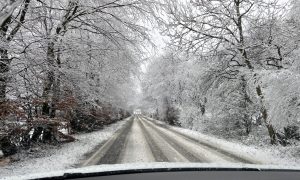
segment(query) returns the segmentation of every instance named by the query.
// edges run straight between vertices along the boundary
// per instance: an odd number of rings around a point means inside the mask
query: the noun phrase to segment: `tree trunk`
[[[58,134],[57,133],[57,126],[52,125],[48,124],[50,125],[46,125],[48,126],[44,128],[43,133],[42,139],[43,143],[57,143],[59,142],[57,138]]]
[[[247,135],[250,134],[252,126],[252,124],[251,120],[249,116],[249,104],[252,103],[249,96],[248,97],[247,88],[247,81],[244,74],[243,76],[242,74],[241,79],[241,86],[242,90],[243,98],[242,106],[244,110],[242,111],[244,111],[243,116],[244,114],[243,121],[243,126],[245,127],[245,131]]]
[[[60,72],[58,69],[57,75],[55,81],[53,85],[53,96],[51,106],[50,118],[54,118],[56,114],[57,106],[58,101],[59,103],[60,93],[60,86],[61,82],[60,77],[61,79]],[[56,61],[57,65],[60,70],[61,67],[61,58],[60,60],[61,55],[61,51],[59,48],[58,51]]]
[[[276,137],[276,132],[274,128],[270,123],[268,120],[268,114],[267,110],[264,105],[263,102],[264,97],[262,93],[262,90],[259,84],[256,88],[257,95],[260,97],[261,105],[262,105],[261,110],[262,117],[267,128],[270,138],[271,144],[276,144],[277,140]]]
[[[276,142],[276,132],[272,125],[268,122],[267,118],[268,116],[267,111],[264,105],[263,99],[262,90],[260,86],[259,85],[256,89],[257,93],[260,98],[261,106],[261,112],[263,115],[263,119],[265,123],[268,130],[271,141],[271,144],[275,144]],[[247,53],[245,49],[241,48],[239,50],[243,57],[245,61],[245,63],[248,68],[248,69],[253,70],[254,68],[248,58]],[[244,42],[242,24],[240,17],[238,21],[238,26],[240,34],[240,42],[242,47],[244,47]],[[245,118],[246,122],[248,118],[250,118],[246,116]],[[238,12],[239,14],[239,11]]]
[[[4,155],[5,156],[9,156],[17,153],[17,149],[18,150],[16,145],[15,144],[11,142],[11,138],[9,136],[5,136],[7,137],[2,137],[4,138],[0,139],[0,147]]]
[[[240,11],[240,9],[241,1],[234,1],[236,10],[237,20],[236,24],[238,28],[239,34],[239,43],[240,47],[238,47],[238,50],[241,54],[244,59],[245,63],[248,68],[248,69],[253,70],[254,68],[248,58],[247,53],[245,49],[244,39],[243,24],[242,19],[243,17]],[[268,116],[266,108],[264,106],[262,91],[261,87],[259,85],[256,89],[257,93],[260,98],[261,106],[262,104],[261,111],[263,118],[268,130],[270,138],[271,138],[271,144],[275,144],[276,142],[276,134],[275,130],[272,125],[268,122]]]
[[[8,51],[5,49],[0,49],[0,102],[4,102],[6,98],[6,92],[8,80],[9,79],[8,74],[10,68],[9,68],[11,61],[8,56]]]
[[[34,142],[38,142],[39,139],[43,131],[43,127],[35,127],[34,130],[33,134],[31,138],[32,141]]]
[[[47,56],[47,60],[48,68],[49,68],[45,87],[44,89],[43,96],[47,101],[44,103],[43,108],[43,114],[48,115],[51,117],[55,117],[55,113],[57,108],[56,105],[58,101],[59,97],[60,85],[60,78],[59,76],[55,78],[54,68],[60,68],[61,64],[60,55],[61,55],[61,51],[59,48],[57,54],[57,60],[56,57],[54,46],[58,41],[58,37],[63,35],[67,30],[67,25],[70,21],[71,17],[74,16],[78,9],[78,2],[75,2],[69,1],[68,11],[66,13],[62,21],[57,27],[55,33],[56,33],[54,38],[48,43]],[[49,94],[51,90],[53,94],[52,101],[49,100]],[[51,105],[48,104],[51,102]],[[60,43],[62,42],[60,39]]]
[[[8,50],[4,48],[1,48],[0,51],[0,102],[4,102],[6,98],[6,91],[8,80],[8,76],[9,68],[11,61],[8,56]],[[8,25],[11,21],[11,16],[10,16],[1,24],[0,31],[0,39],[3,43],[7,43],[9,42],[5,42],[8,29]]]
[[[50,117],[50,118],[54,118],[56,116],[57,104],[59,102],[60,94],[60,79],[59,75],[56,79],[56,80],[53,86],[53,96],[51,104]]]
[[[9,44],[19,30],[22,24],[24,24],[26,15],[30,1],[31,0],[26,0],[22,3],[15,1],[11,0],[9,8],[10,7],[8,11],[2,9],[3,14],[0,13],[0,19],[2,19],[0,22],[0,40],[5,44]],[[9,79],[8,74],[10,67],[11,60],[8,55],[8,50],[4,48],[0,48],[0,102],[1,102],[5,101],[6,97],[6,92],[8,80]],[[24,5],[23,9],[19,12],[20,18],[16,21],[20,21],[19,22],[14,28],[10,29],[10,31],[8,34],[9,27],[12,21],[12,15],[14,11],[18,6],[22,4],[23,3]]]
[[[48,44],[47,55],[47,59],[46,59],[48,67],[47,67],[48,69],[47,76],[45,80],[45,85],[43,91],[42,98],[43,96],[44,102],[42,108],[42,114],[45,115],[50,115],[50,102],[51,102],[49,98],[50,98],[49,95],[53,87],[54,82],[55,78],[54,67],[54,61],[55,57],[54,50],[54,44],[53,42],[49,42]]]
[[[244,46],[245,45],[244,38],[243,24],[242,20],[242,16],[240,10],[240,6],[241,2],[239,1],[234,1],[235,5],[236,14],[237,18],[236,24],[238,29],[239,35],[239,42],[238,42],[240,47],[238,47],[238,50],[241,54],[244,59],[246,65],[249,69],[253,69],[253,67],[247,55],[247,53]]]

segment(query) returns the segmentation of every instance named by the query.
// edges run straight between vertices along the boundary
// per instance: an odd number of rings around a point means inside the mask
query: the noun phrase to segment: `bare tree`
[[[1,8],[0,17],[0,37],[1,41],[0,54],[0,102],[4,102],[6,94],[6,89],[9,77],[8,76],[9,68],[10,70],[11,57],[9,57],[8,50],[6,46],[10,43],[16,34],[24,23],[30,1],[31,0],[21,0],[17,1],[9,0],[11,1],[6,1],[7,4],[2,4],[5,6],[0,7]]]
[[[207,0],[194,0],[186,3],[175,1],[165,1],[165,15],[169,18],[162,18],[158,20],[164,25],[166,34],[172,38],[172,43],[184,50],[208,57],[212,55],[219,56],[221,51],[224,58],[218,58],[227,64],[223,70],[219,75],[229,79],[239,79],[243,85],[244,101],[244,121],[248,123],[251,119],[248,115],[248,106],[252,103],[246,90],[247,88],[247,82],[254,74],[254,70],[259,67],[253,59],[249,56],[254,47],[258,46],[257,42],[251,41],[248,35],[251,30],[247,27],[251,24],[265,18],[260,12],[261,7],[272,11],[278,8],[276,1],[272,2],[245,0],[217,0],[213,1]],[[272,125],[268,115],[267,109],[265,107],[262,87],[258,85],[256,88],[258,97],[260,98],[261,106],[261,112],[265,123],[269,133],[272,144],[276,143],[276,132]],[[274,44],[278,51],[277,52],[279,57],[276,62],[282,62],[282,55],[280,46]],[[275,57],[267,57],[270,59],[274,60]]]

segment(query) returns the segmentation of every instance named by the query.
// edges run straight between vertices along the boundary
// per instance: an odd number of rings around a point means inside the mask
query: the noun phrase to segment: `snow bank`
[[[84,154],[90,152],[98,145],[109,138],[129,120],[129,118],[124,120],[110,125],[102,130],[84,134],[76,135],[75,138],[79,140],[77,141],[65,144],[61,147],[57,149],[52,149],[48,151],[48,156],[44,157],[29,159],[24,157],[24,159],[20,161],[14,163],[9,166],[3,167],[0,168],[0,172],[1,178],[7,176],[10,180],[10,176],[22,175],[27,174],[48,172],[52,171],[68,169],[77,164],[82,160]]]

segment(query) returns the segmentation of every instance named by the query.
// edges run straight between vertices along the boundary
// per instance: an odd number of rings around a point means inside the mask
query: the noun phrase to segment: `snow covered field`
[[[82,134],[74,136],[77,140],[77,141],[69,143],[63,145],[57,149],[52,149],[48,151],[48,156],[38,158],[28,159],[25,157],[19,161],[12,164],[4,167],[0,167],[0,172],[1,178],[12,176],[28,174],[54,171],[67,169],[71,168],[76,164],[80,163],[85,154],[91,151],[98,145],[109,138],[129,120],[129,118],[124,120],[113,124],[106,127],[102,130],[90,133]]]

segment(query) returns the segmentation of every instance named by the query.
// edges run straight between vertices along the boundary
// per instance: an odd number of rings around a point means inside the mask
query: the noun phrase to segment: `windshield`
[[[90,167],[98,167],[97,172],[109,167],[125,169],[153,169],[161,167],[222,167],[276,167],[287,169],[297,169],[300,161],[299,151],[300,139],[300,47],[300,1],[292,0],[105,0],[1,0],[0,5],[0,177],[10,177]]]

